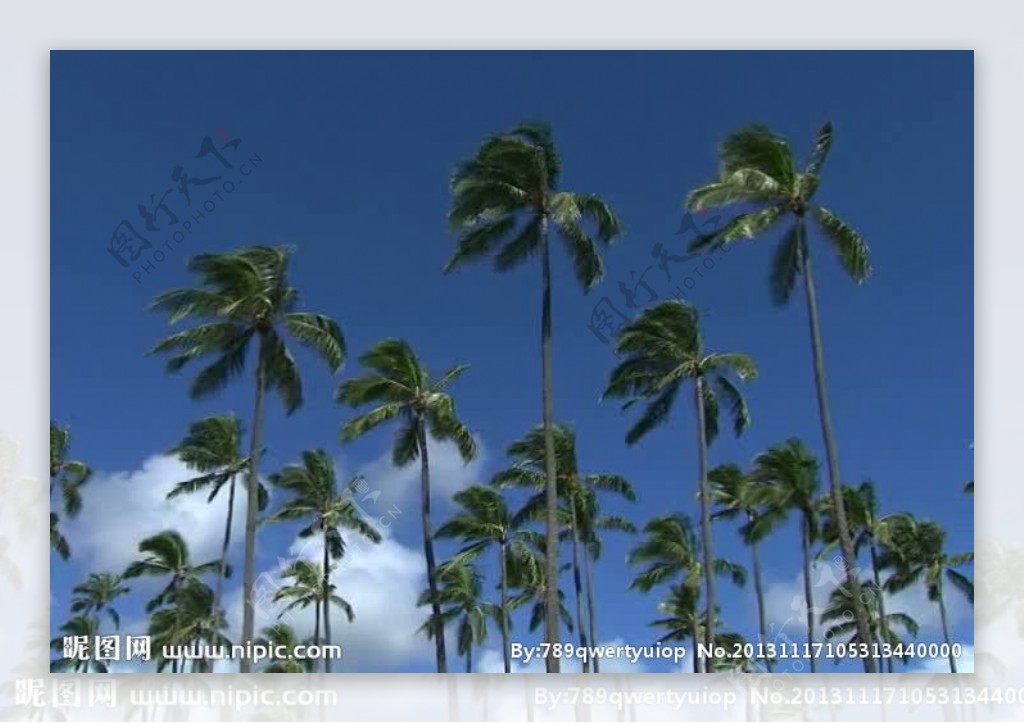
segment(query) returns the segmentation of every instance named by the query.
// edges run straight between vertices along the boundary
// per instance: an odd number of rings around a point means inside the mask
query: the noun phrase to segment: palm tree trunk
[[[583,566],[586,589],[587,615],[589,626],[589,638],[591,642],[596,645],[596,622],[595,618],[594,583],[591,556],[589,548],[584,544]],[[600,673],[598,658],[595,656],[591,663],[592,673]]]
[[[768,637],[762,575],[759,556],[758,542],[751,542],[752,565],[753,569],[755,592],[758,614],[759,630],[762,644],[766,644],[769,642]],[[773,662],[771,658],[765,658],[766,669],[770,674],[773,670]],[[753,523],[754,518],[752,514],[748,513],[748,521]]]
[[[438,673],[447,673],[447,667],[444,630],[441,613],[436,574],[436,564],[430,515],[431,505],[429,463],[426,435],[422,419],[416,419],[417,435],[421,461],[421,517],[423,536],[424,553],[426,561],[428,585],[431,600],[432,620],[436,650],[436,664]]]
[[[833,432],[828,402],[820,324],[816,296],[807,244],[804,217],[801,213],[796,220],[798,257],[804,281],[811,337],[815,380],[820,419],[830,479],[830,487],[837,520],[838,534],[843,555],[847,586],[851,593],[859,639],[870,646],[872,641],[866,611],[863,603],[857,569],[857,560],[847,522],[845,503],[843,499],[836,444]],[[875,673],[875,662],[869,655],[863,658],[865,672]]]
[[[320,638],[321,616],[321,605],[320,601],[315,601],[314,605],[315,613],[315,623],[313,641],[313,645],[319,645]],[[314,663],[314,667],[319,667],[319,663]]]
[[[697,418],[699,474],[698,487],[701,511],[701,524],[704,572],[707,602],[707,619],[705,625],[705,644],[710,651],[714,642],[714,625],[716,614],[716,600],[713,561],[712,535],[707,477],[708,468],[704,397],[704,378],[698,375],[695,380],[695,403]]]
[[[465,673],[472,673],[472,643],[467,649],[466,658],[466,664]]]
[[[327,535],[327,528],[324,526],[322,530],[324,547],[323,556],[323,616],[325,645],[331,645],[331,638],[330,619],[329,612],[331,604],[330,563]],[[332,673],[332,664],[331,657],[325,653],[324,658],[325,673]]]
[[[554,421],[553,402],[552,335],[552,310],[550,252],[547,235],[547,218],[545,214],[541,219],[542,269],[542,321],[541,325],[542,369],[542,395],[546,483],[545,487],[546,509],[546,547],[545,630],[544,641],[549,644],[551,651],[559,642],[560,635],[558,613],[559,609],[558,586],[559,566],[557,475],[553,427]],[[558,673],[560,669],[560,659],[550,652],[545,661],[547,673]]]
[[[878,598],[879,622],[879,634],[883,643],[889,642],[889,633],[888,629],[884,595],[878,561],[877,545],[873,534],[870,538],[870,549],[873,577],[876,587]],[[892,656],[880,663],[880,672],[886,672],[886,666],[888,666],[888,672],[893,674],[892,660]]]
[[[804,592],[806,608],[806,618],[808,630],[808,647],[812,653],[815,639],[815,614],[811,576],[810,547],[810,519],[806,513],[803,515],[801,541],[803,561]],[[817,665],[815,656],[811,654],[809,657],[811,673],[817,672]]]
[[[213,604],[213,611],[215,615],[219,609],[222,597],[223,581],[226,575],[227,567],[227,558],[230,541],[230,536],[233,519],[233,511],[235,496],[236,481],[235,474],[232,474],[229,485],[228,507],[227,511],[225,529],[219,568],[219,572],[215,588]]]
[[[577,526],[577,518],[574,500],[568,499],[571,512],[572,538],[572,565],[575,596],[576,618],[580,646],[585,650],[587,646],[587,629],[583,614],[583,596],[578,549],[579,543]],[[583,673],[589,672],[589,660],[585,658],[581,668]]]
[[[258,363],[256,373],[256,394],[251,436],[249,473],[247,483],[247,496],[243,571],[243,615],[241,640],[243,644],[254,639],[255,610],[253,598],[253,589],[255,577],[255,545],[258,504],[258,463],[261,449],[265,391],[266,387],[266,370],[264,342],[261,336]],[[240,673],[251,673],[252,661],[244,657],[240,661]]]
[[[955,659],[952,654],[952,648],[951,633],[941,580],[941,578],[938,584],[938,593],[937,600],[940,611],[940,617],[943,631],[944,641],[949,651],[948,660],[950,667],[950,672],[956,674],[957,670]]]
[[[503,539],[499,546],[500,566],[500,605],[502,645],[503,655],[504,673],[511,673],[511,658],[509,634],[508,609],[507,549],[507,542]]]
[[[693,673],[697,674],[702,672],[698,647],[700,643],[699,628],[698,624],[699,612],[694,610],[691,628],[691,633],[693,640]]]

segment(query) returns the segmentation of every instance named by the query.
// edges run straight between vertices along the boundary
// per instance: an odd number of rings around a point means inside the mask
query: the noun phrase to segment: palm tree
[[[547,548],[552,557],[546,561],[546,573],[551,581],[556,580],[559,568],[557,537],[559,528],[554,441],[551,275],[549,235],[552,230],[561,238],[572,260],[577,279],[586,293],[601,280],[604,270],[597,243],[608,245],[619,237],[620,225],[610,206],[595,195],[559,190],[560,161],[548,124],[536,122],[520,124],[508,132],[485,139],[474,156],[458,165],[451,180],[453,200],[449,215],[450,226],[459,234],[455,253],[445,267],[445,273],[492,254],[497,272],[506,272],[538,253],[541,259],[542,287],[541,331],[542,401],[546,456],[546,520]],[[548,596],[544,640],[551,645],[559,641],[556,584],[547,585]],[[559,671],[559,660],[551,655],[546,660],[547,672]],[[584,227],[587,221],[596,229],[593,238]]]
[[[293,582],[280,588],[273,595],[273,602],[289,602],[278,614],[278,621],[296,608],[304,609],[312,605],[314,618],[313,631],[313,645],[318,645],[321,638],[321,612],[328,597],[327,588],[324,587],[324,567],[317,562],[299,559],[289,565],[282,572],[282,578]],[[331,602],[342,608],[352,621],[355,614],[348,602],[339,596],[332,593]]]
[[[61,672],[70,671],[76,673],[108,673],[109,669],[106,661],[97,659],[93,652],[94,642],[99,632],[98,620],[95,616],[85,615],[78,615],[71,618],[60,627],[59,632],[63,634],[50,640],[50,646],[51,650],[61,656],[50,662],[50,672]],[[80,657],[64,657],[64,637],[83,638],[88,641],[85,646],[85,654]]]
[[[559,537],[566,537],[572,546],[571,563],[575,591],[576,623],[580,645],[585,648],[589,641],[594,642],[593,600],[588,601],[588,619],[584,619],[583,608],[584,600],[582,568],[586,566],[589,588],[593,588],[589,561],[592,550],[599,550],[599,543],[595,543],[597,528],[603,528],[636,531],[631,523],[620,518],[602,517],[598,514],[597,491],[613,492],[630,501],[635,501],[636,495],[630,483],[620,476],[611,474],[580,474],[578,466],[575,431],[568,425],[556,424],[554,430],[559,499],[565,504],[559,509],[564,525]],[[496,474],[492,481],[494,485],[531,488],[538,490],[515,516],[518,521],[543,519],[546,512],[545,439],[543,426],[537,426],[522,439],[511,444],[506,453],[515,461],[512,467]],[[583,672],[588,672],[589,664],[584,660]],[[580,555],[581,544],[585,549]]]
[[[819,463],[798,438],[793,438],[758,455],[754,461],[754,476],[761,483],[769,486],[771,497],[768,505],[772,515],[781,517],[794,510],[801,514],[801,542],[808,642],[812,646],[815,641],[815,610],[813,596],[811,572],[811,548],[818,538],[820,525],[817,492],[819,484]],[[816,672],[817,666],[815,656],[810,656],[811,673]],[[871,640],[862,636],[859,640]]]
[[[296,635],[292,627],[282,622],[263,628],[261,636],[257,642],[273,650],[277,650],[283,647],[290,657],[276,658],[260,671],[264,673],[310,673],[315,671],[315,661],[308,657],[295,657],[296,648],[304,644]]]
[[[326,586],[324,569],[319,563],[300,559],[291,564],[282,572],[281,576],[293,582],[278,589],[273,598],[273,602],[289,601],[279,614],[278,619],[297,608],[304,609],[314,604],[315,623],[312,643],[319,646],[320,638],[321,612],[326,611],[330,604],[340,607],[350,622],[354,621],[354,610],[347,600],[334,593],[334,585]],[[324,656],[325,666],[329,666],[330,657]]]
[[[466,663],[465,672],[472,673],[472,650],[474,646],[482,645],[487,639],[487,618],[499,618],[498,607],[481,600],[483,577],[472,563],[463,555],[448,561],[439,566],[437,572],[440,584],[439,595],[442,606],[441,619],[445,625],[452,621],[456,622],[457,653],[465,658]],[[435,618],[432,612],[426,623],[419,629],[430,638],[439,633],[438,628],[433,622]],[[419,606],[430,604],[432,598],[429,588],[419,598]],[[443,625],[440,630],[443,635]]]
[[[164,601],[165,605],[153,613],[147,632],[157,650],[157,672],[161,672],[170,663],[172,672],[212,673],[212,660],[202,657],[193,657],[191,671],[186,670],[187,662],[191,657],[182,650],[180,656],[171,658],[164,657],[165,648],[176,646],[190,649],[194,646],[202,646],[197,652],[212,652],[219,648],[227,649],[232,644],[224,633],[227,621],[213,605],[214,592],[208,586],[193,577],[182,582]]]
[[[190,425],[187,435],[172,451],[189,469],[199,472],[199,476],[178,483],[167,495],[167,499],[197,492],[208,492],[207,503],[212,502],[224,486],[228,485],[228,499],[220,562],[220,572],[215,585],[213,606],[215,610],[220,609],[222,597],[223,579],[226,575],[233,517],[237,476],[250,466],[250,459],[241,453],[242,439],[242,422],[232,414],[204,418]],[[268,498],[264,485],[258,483],[258,508],[262,511],[267,505]]]
[[[55,485],[59,485],[62,499],[62,511],[67,518],[74,519],[82,509],[81,489],[91,475],[91,469],[83,462],[66,459],[70,445],[70,427],[60,427],[51,420],[50,427],[50,495],[52,499]],[[61,558],[67,560],[70,556],[70,547],[59,529],[59,515],[51,511],[50,518],[51,548],[56,551]]]
[[[165,603],[172,602],[176,592],[192,582],[198,582],[201,576],[213,572],[219,574],[221,568],[219,560],[211,561],[196,565],[191,562],[188,546],[180,533],[174,530],[168,530],[144,539],[139,543],[138,549],[140,553],[147,553],[146,557],[130,564],[122,575],[125,580],[145,576],[169,578],[167,585],[152,599],[146,604],[146,611],[151,612]]]
[[[129,588],[123,585],[121,576],[108,572],[91,573],[84,582],[75,586],[72,591],[74,597],[71,604],[71,612],[81,615],[98,617],[100,613],[105,611],[116,629],[120,627],[120,617],[113,605],[117,598],[130,592]],[[99,624],[97,620],[97,629]]]
[[[620,516],[601,514],[599,500],[597,492],[606,488],[597,484],[592,485],[588,481],[592,476],[583,477],[578,508],[575,512],[579,534],[584,551],[582,558],[583,572],[586,588],[587,618],[589,625],[589,639],[597,645],[596,620],[596,603],[594,569],[602,551],[601,531],[617,531],[635,534],[638,528],[630,521]],[[599,673],[599,659],[595,656],[591,662],[592,673]],[[630,486],[628,495],[620,490],[619,494],[633,501],[635,497]]]
[[[890,516],[881,516],[880,505],[873,481],[867,480],[856,488],[844,485],[843,494],[849,532],[854,544],[855,555],[859,558],[862,549],[867,548],[871,558],[873,591],[885,590],[882,578],[883,562],[883,552],[880,540],[886,537],[885,529],[890,520]],[[873,636],[878,627],[877,638],[887,642],[891,636],[886,627],[889,616],[886,612],[886,602],[883,595],[876,603],[871,602],[870,593],[862,590],[862,598],[865,602]],[[819,556],[823,555],[839,544],[838,523],[831,497],[822,500],[823,523],[820,533],[825,544]],[[892,657],[880,664],[880,671],[894,673]],[[880,623],[876,625],[872,607],[877,607],[877,619]]]
[[[265,392],[278,391],[289,415],[302,405],[302,385],[298,367],[283,335],[285,331],[325,360],[332,373],[339,369],[345,358],[345,342],[337,322],[325,315],[297,311],[298,291],[287,280],[290,249],[258,246],[220,254],[203,254],[190,258],[187,269],[198,276],[199,286],[170,291],[157,297],[150,308],[167,312],[172,325],[187,319],[196,324],[159,341],[151,353],[169,352],[168,371],[177,372],[195,358],[214,358],[194,379],[189,392],[193,398],[205,398],[219,391],[243,371],[251,341],[256,340],[255,400],[250,439],[243,573],[243,602],[242,641],[255,638],[253,586],[255,577],[255,545],[258,503],[258,464],[262,443]],[[241,659],[240,672],[251,672],[251,660]]]
[[[464,545],[457,556],[470,560],[474,559],[492,545],[498,550],[500,602],[498,608],[499,622],[502,638],[504,672],[511,673],[511,660],[509,630],[509,565],[511,559],[531,554],[519,527],[515,525],[504,498],[493,488],[481,485],[475,485],[455,493],[453,500],[460,509],[436,530],[437,538],[457,538],[462,540]]]
[[[659,638],[659,642],[681,641],[690,638],[691,642],[693,673],[701,673],[701,667],[698,647],[704,639],[701,632],[705,626],[705,612],[700,610],[700,585],[691,585],[684,582],[670,587],[669,596],[658,605],[658,612],[666,616],[649,623],[653,627],[665,628],[666,632]]]
[[[873,639],[886,643],[893,647],[904,646],[906,636],[916,637],[919,631],[919,626],[916,620],[908,614],[900,612],[886,614],[882,612],[881,603],[884,595],[872,579],[864,579],[861,584],[871,623]],[[851,596],[847,587],[843,582],[831,592],[827,606],[820,616],[820,623],[826,627],[825,634],[826,640],[843,639],[845,643],[861,643],[857,632]]]
[[[456,364],[437,380],[433,379],[407,342],[399,339],[387,339],[378,343],[360,358],[360,364],[372,371],[364,376],[344,381],[338,388],[337,400],[353,407],[374,404],[374,408],[350,421],[341,429],[341,441],[348,441],[364,434],[385,422],[401,418],[403,423],[397,434],[392,456],[395,466],[402,467],[419,458],[421,469],[421,516],[424,553],[433,614],[438,628],[435,635],[437,671],[442,673],[447,671],[444,635],[438,633],[441,629],[431,515],[430,473],[427,440],[428,433],[434,440],[454,442],[463,460],[467,462],[476,456],[476,444],[469,430],[457,416],[454,400],[446,390],[468,367]]]
[[[686,207],[693,211],[736,204],[749,208],[713,232],[699,236],[689,248],[715,250],[743,238],[750,239],[767,232],[784,218],[793,219],[777,248],[772,266],[771,285],[773,300],[781,306],[788,302],[799,275],[803,278],[808,312],[819,414],[825,446],[832,495],[840,525],[840,543],[845,562],[847,581],[854,596],[858,631],[864,640],[869,640],[868,620],[860,595],[855,553],[846,525],[837,450],[828,403],[819,315],[805,222],[808,213],[814,218],[827,241],[831,243],[844,271],[858,284],[866,280],[870,273],[867,245],[851,226],[830,210],[814,202],[822,168],[831,147],[833,132],[831,123],[827,122],[820,128],[814,148],[802,172],[796,171],[797,163],[788,142],[761,125],[746,127],[728,136],[719,149],[720,171],[717,180],[689,192]],[[874,662],[869,657],[866,672],[874,672]]]
[[[752,565],[760,638],[763,644],[769,642],[765,600],[759,552],[759,544],[772,530],[781,517],[765,506],[769,500],[770,488],[755,477],[745,474],[737,465],[721,465],[711,470],[708,475],[711,498],[719,507],[711,518],[732,519],[742,514],[745,520],[740,529],[741,538],[751,551]],[[773,660],[766,657],[765,662],[768,672],[772,672]]]
[[[520,591],[509,600],[509,610],[514,611],[528,603],[532,603],[528,627],[531,633],[547,621],[548,606],[550,598],[547,587],[550,579],[547,574],[546,563],[548,559],[546,535],[530,531],[523,531],[522,534],[528,545],[528,554],[518,557],[511,557],[509,561],[509,578],[510,586]],[[556,601],[555,615],[570,633],[574,632],[573,617],[566,606],[564,591],[558,588],[553,596]],[[565,564],[559,571],[568,569],[569,565]]]
[[[905,514],[892,519],[885,532],[887,545],[897,570],[884,582],[887,592],[895,593],[921,582],[925,584],[929,599],[938,605],[945,643],[951,649],[948,658],[951,673],[958,672],[952,650],[951,629],[947,613],[944,582],[947,581],[974,605],[974,583],[955,569],[974,562],[973,552],[950,554],[945,551],[946,532],[939,524],[930,520],[917,520],[913,516]]]
[[[718,433],[719,395],[729,406],[735,433],[740,435],[749,423],[749,413],[743,396],[730,377],[746,380],[756,377],[756,368],[751,357],[737,353],[708,353],[703,349],[698,314],[695,308],[683,302],[671,300],[650,307],[618,332],[616,351],[626,357],[613,371],[604,397],[627,398],[624,409],[641,400],[646,400],[646,409],[639,420],[626,435],[627,444],[634,444],[652,429],[666,421],[680,389],[688,379],[694,382],[694,404],[697,418],[698,492],[701,508],[701,524],[707,608],[716,610],[716,596],[712,568],[713,550],[708,483],[707,447]],[[711,647],[714,636],[713,623],[706,632],[706,644]]]
[[[298,534],[303,540],[319,533],[323,538],[323,557],[322,562],[323,590],[330,592],[334,589],[330,581],[331,560],[340,560],[346,552],[346,542],[341,530],[349,530],[374,543],[379,543],[382,538],[379,532],[360,515],[350,492],[338,490],[334,465],[327,453],[320,449],[303,452],[301,464],[288,466],[270,478],[271,483],[288,491],[293,495],[270,520],[311,520]],[[322,605],[325,643],[331,645],[330,606],[326,601]],[[325,672],[331,673],[331,658],[325,657]],[[347,612],[350,622],[352,617],[350,608]]]
[[[746,579],[746,572],[742,566],[727,560],[718,558],[710,561],[702,554],[700,542],[694,533],[692,523],[688,517],[678,513],[653,518],[643,528],[644,537],[629,553],[627,560],[630,565],[643,565],[644,569],[632,581],[630,588],[646,592],[663,583],[678,579],[680,586],[694,588],[685,594],[694,601],[699,601],[701,580],[706,578],[705,567],[710,565],[713,574],[730,576],[732,582],[738,586],[744,586]],[[713,648],[714,640],[708,637],[706,628],[714,629],[714,623],[710,621],[701,627],[703,635],[695,640]],[[698,657],[695,643],[694,656]],[[697,602],[692,605],[697,610]]]

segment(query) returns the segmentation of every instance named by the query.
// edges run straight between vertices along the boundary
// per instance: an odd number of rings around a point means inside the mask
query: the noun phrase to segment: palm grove
[[[604,532],[632,535],[633,589],[661,596],[652,606],[652,639],[731,647],[742,639],[719,614],[723,586],[744,587],[751,578],[760,641],[770,642],[760,546],[788,518],[796,520],[800,535],[791,542],[803,576],[808,640],[899,643],[917,636],[919,623],[905,613],[886,609],[891,594],[921,584],[939,611],[945,643],[953,643],[947,607],[950,595],[964,595],[973,605],[973,582],[958,569],[973,562],[973,554],[948,552],[940,525],[907,513],[884,513],[874,484],[843,485],[830,411],[811,249],[831,252],[854,283],[865,282],[870,270],[867,246],[849,224],[814,200],[833,137],[830,123],[821,128],[806,163],[801,165],[786,141],[759,125],[730,134],[720,145],[718,177],[686,195],[687,210],[737,209],[717,230],[692,238],[691,250],[709,252],[782,230],[769,272],[772,302],[782,305],[802,286],[809,327],[813,380],[825,455],[824,468],[801,439],[783,439],[747,464],[710,465],[708,452],[725,424],[737,436],[752,422],[742,388],[757,376],[756,361],[741,352],[706,349],[698,311],[682,301],[664,301],[643,310],[616,334],[617,363],[602,398],[620,401],[629,420],[625,444],[639,444],[655,427],[672,425],[671,413],[693,415],[697,437],[681,445],[678,489],[667,493],[679,510],[639,523],[602,512],[602,501],[615,497],[631,502],[645,492],[612,471],[592,471],[577,457],[576,430],[557,421],[553,383],[551,245],[567,253],[584,294],[601,281],[604,271],[600,249],[621,237],[616,212],[598,196],[562,188],[559,156],[547,125],[530,122],[487,139],[453,172],[448,219],[457,244],[444,273],[487,259],[499,273],[536,260],[541,273],[541,422],[507,447],[508,464],[489,481],[454,493],[450,519],[434,519],[428,439],[453,444],[465,462],[478,453],[470,426],[458,416],[453,389],[468,367],[460,364],[435,375],[405,340],[387,337],[359,356],[360,371],[338,383],[334,399],[354,415],[339,428],[342,444],[383,425],[394,429],[393,464],[420,468],[419,508],[426,586],[419,600],[425,615],[420,632],[434,644],[437,672],[473,668],[474,654],[492,631],[500,638],[505,673],[513,670],[510,649],[514,612],[547,643],[598,644],[599,566]],[[342,329],[331,316],[302,309],[288,275],[290,248],[254,247],[189,259],[195,285],[157,296],[151,309],[166,314],[172,332],[153,347],[173,374],[192,369],[191,398],[213,398],[230,383],[243,384],[252,392],[252,415],[222,414],[195,421],[172,451],[193,473],[169,490],[167,497],[200,494],[224,511],[223,541],[217,559],[194,560],[183,532],[169,529],[138,542],[138,559],[124,570],[94,573],[75,587],[63,635],[93,636],[120,628],[117,604],[138,577],[158,579],[157,593],[145,604],[154,647],[259,640],[286,647],[345,642],[344,624],[358,615],[332,576],[341,558],[382,540],[378,529],[360,514],[348,489],[360,479],[339,480],[328,452],[313,448],[279,471],[264,468],[264,416],[274,396],[289,415],[304,403],[304,379],[292,351],[297,344],[315,352],[332,375],[340,371],[348,353]],[[322,541],[320,559],[296,559],[284,569],[273,602],[313,618],[313,635],[304,640],[282,620],[256,631],[255,554],[259,531],[282,520],[300,523],[299,536]],[[79,515],[90,474],[87,464],[70,459],[70,430],[51,422],[50,468],[52,549],[65,560],[75,551],[61,521]],[[811,569],[816,560],[838,550],[846,576],[825,600],[814,600]],[[693,671],[772,669],[780,661],[692,656]],[[267,662],[261,672],[332,672],[332,662],[293,658]],[[241,623],[237,641],[229,639],[224,587],[237,585],[240,565]],[[52,642],[55,669],[106,672],[104,661],[63,659],[60,636]],[[739,534],[750,561],[716,557],[715,534]],[[155,656],[158,672],[203,672],[210,661],[166,659]],[[245,519],[241,561],[229,559],[234,515]],[[864,671],[894,672],[894,660],[863,659]],[[439,561],[436,539],[452,540],[457,552]],[[529,494],[520,509],[509,507],[512,488]],[[564,660],[552,654],[545,661],[548,672],[558,672]],[[480,562],[490,559],[498,579],[488,581]],[[683,483],[691,474],[689,453],[696,462],[695,487]],[[600,672],[599,659],[583,663],[583,672]],[[240,672],[252,672],[251,661],[240,660]]]

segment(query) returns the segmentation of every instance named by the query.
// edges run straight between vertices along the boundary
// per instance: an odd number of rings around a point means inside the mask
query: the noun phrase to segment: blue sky
[[[712,463],[745,463],[767,446],[796,435],[821,452],[805,312],[800,302],[782,310],[769,304],[767,276],[773,243],[765,238],[719,256],[702,277],[675,265],[669,282],[650,256],[656,242],[680,250],[683,195],[715,173],[715,145],[729,130],[760,121],[789,138],[802,157],[826,117],[836,126],[819,200],[851,222],[869,242],[874,273],[866,285],[855,287],[816,237],[816,268],[832,407],[844,480],[875,479],[886,511],[907,510],[943,523],[953,552],[973,547],[973,501],[959,490],[973,472],[973,62],[971,53],[58,53],[51,55],[51,417],[73,428],[73,454],[97,470],[75,531],[90,539],[70,563],[51,560],[54,627],[66,616],[69,587],[113,553],[101,551],[111,524],[157,524],[162,508],[139,503],[153,492],[131,487],[176,473],[159,460],[195,418],[230,410],[249,419],[252,383],[246,377],[212,401],[188,400],[188,376],[170,376],[148,350],[167,330],[165,319],[144,309],[157,293],[187,284],[186,257],[258,243],[296,245],[291,276],[307,309],[329,313],[341,323],[352,357],[338,378],[301,352],[307,403],[288,419],[275,399],[268,405],[266,471],[294,461],[302,450],[321,446],[337,457],[342,474],[367,471],[384,504],[402,510],[388,534],[407,588],[419,584],[411,564],[420,542],[416,503],[405,476],[386,468],[389,430],[341,447],[336,434],[351,412],[332,401],[336,382],[358,370],[356,356],[382,337],[402,336],[437,370],[459,361],[473,364],[455,388],[460,414],[480,439],[486,455],[466,471],[453,464],[441,490],[488,478],[503,464],[504,448],[539,421],[539,271],[533,263],[500,277],[483,265],[446,276],[440,272],[454,245],[445,227],[449,173],[484,137],[532,117],[553,125],[566,188],[600,194],[615,207],[626,229],[621,242],[605,253],[607,279],[585,297],[559,248],[554,260],[555,406],[556,419],[576,425],[581,468],[624,475],[640,491],[636,505],[608,501],[607,509],[638,522],[675,509],[694,515],[695,438],[688,406],[633,449],[623,443],[629,419],[598,399],[616,358],[587,325],[602,296],[626,312],[618,286],[642,276],[662,299],[684,282],[688,299],[704,310],[707,347],[746,352],[756,359],[761,375],[747,390],[754,425],[739,441],[724,434],[711,449]],[[145,230],[137,206],[163,194],[181,224],[192,213],[170,177],[179,165],[195,180],[219,175],[236,183],[178,245],[170,240],[162,263],[124,268],[105,249],[122,218]],[[599,640],[649,644],[659,595],[628,592],[627,537],[610,533],[597,569]],[[783,612],[799,583],[798,529],[791,523],[764,545],[765,577]],[[752,592],[723,586],[719,593],[728,625],[752,637],[756,627]],[[430,670],[430,647],[420,641],[392,656],[370,656],[357,669]],[[262,533],[258,567],[271,570],[292,542],[292,527]],[[718,554],[749,563],[733,528],[716,524]],[[232,169],[196,156],[206,135],[223,146]],[[973,615],[965,606],[954,615],[955,639],[973,643]],[[141,619],[140,595],[125,602],[123,617]],[[191,187],[194,209],[219,185]],[[203,535],[220,534],[218,504]],[[439,498],[434,521],[443,520],[451,507]],[[784,632],[800,642],[804,633],[795,621]],[[523,619],[512,638],[531,642]],[[923,600],[906,600],[907,609],[931,611]],[[936,641],[940,631],[927,625],[920,639]],[[347,626],[338,624],[335,636],[345,645]],[[496,630],[485,647],[500,649]],[[151,233],[155,248],[169,235]]]

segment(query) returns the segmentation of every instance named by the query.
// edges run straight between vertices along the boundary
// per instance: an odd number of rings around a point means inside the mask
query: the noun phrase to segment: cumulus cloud
[[[391,509],[371,518],[383,538],[378,545],[346,533],[348,551],[332,570],[332,581],[339,595],[348,601],[354,609],[355,619],[350,624],[339,608],[332,608],[332,643],[342,645],[344,658],[333,666],[336,670],[363,671],[380,670],[430,661],[433,655],[433,645],[419,630],[427,614],[425,608],[417,608],[417,599],[426,585],[425,565],[421,551],[403,545],[394,538],[392,531],[401,514]],[[299,558],[322,562],[323,542],[317,537],[306,540],[296,539],[276,567],[260,574],[257,581],[257,598],[256,630],[275,624],[286,603],[271,603],[272,591],[288,583],[280,577],[284,566]],[[281,619],[293,627],[301,638],[312,636],[314,629],[313,608],[289,612]],[[241,591],[235,588],[225,601],[232,633],[236,636],[241,627]]]
[[[446,498],[466,487],[483,481],[482,473],[489,453],[480,437],[476,438],[477,456],[468,463],[464,463],[455,445],[448,443],[440,443],[428,438],[427,448],[431,475],[431,488],[438,499]],[[377,458],[359,468],[359,473],[363,475],[371,489],[380,491],[379,500],[391,504],[401,504],[415,498],[419,494],[420,474],[420,465],[418,461],[401,468],[394,467],[390,447]]]
[[[204,562],[219,558],[223,539],[227,500],[226,490],[222,491],[213,503],[208,503],[204,494],[183,495],[167,501],[166,496],[176,483],[195,475],[175,456],[156,455],[145,460],[140,469],[129,472],[96,473],[89,483],[88,513],[67,522],[70,537],[74,540],[76,560],[83,561],[89,570],[121,572],[138,554],[138,544],[140,540],[168,529],[178,529],[185,536],[193,561]],[[240,484],[236,492],[236,513],[233,518],[232,545],[241,541],[244,528],[244,514],[237,513],[245,509],[246,497],[244,486]]]
[[[807,629],[803,576],[802,571],[790,580],[770,582],[766,587],[765,594],[766,616],[776,635],[783,634],[796,639],[795,633],[803,635]],[[919,638],[923,640],[934,638],[935,633],[941,630],[941,620],[937,604],[928,599],[924,584],[913,586],[894,595],[885,594],[886,614],[901,612],[915,619],[922,628]],[[844,578],[843,565],[836,560],[826,561],[815,561],[811,567],[812,589],[815,610],[818,615],[826,608],[831,593]],[[974,616],[970,603],[954,589],[948,589],[945,597],[951,625],[971,624]],[[823,630],[819,625],[818,636],[823,637]]]

